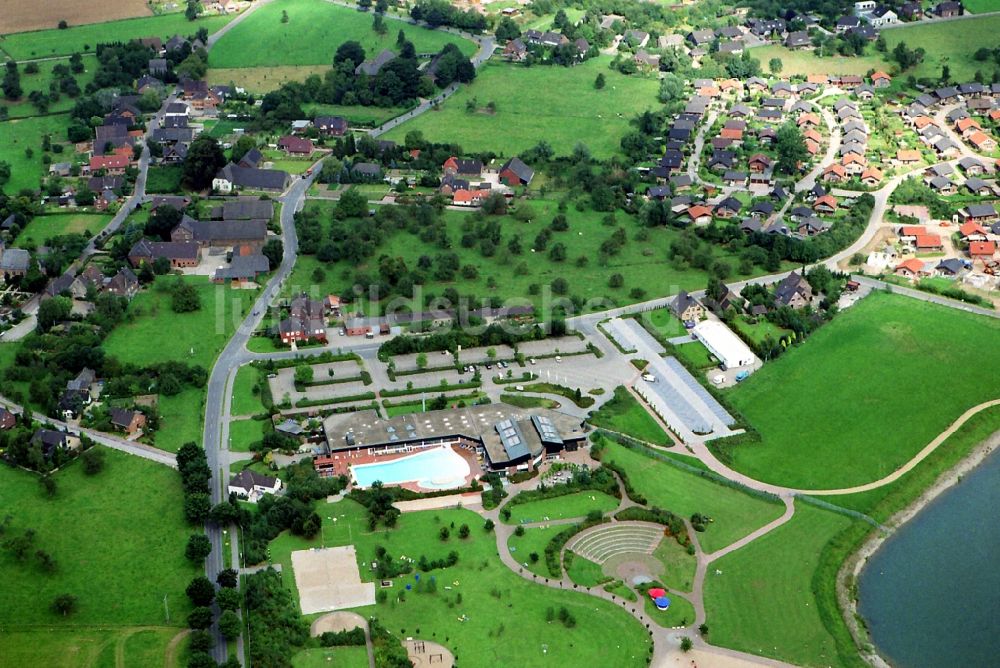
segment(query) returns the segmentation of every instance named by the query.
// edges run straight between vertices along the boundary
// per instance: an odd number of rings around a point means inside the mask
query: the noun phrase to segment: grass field
[[[839,488],[876,480],[899,468],[969,407],[998,396],[995,371],[1000,361],[1000,351],[995,344],[1000,334],[1000,322],[900,296],[875,293],[842,314],[803,344],[770,364],[728,394],[732,403],[763,436],[763,443],[734,448],[734,467],[755,478],[798,488]],[[774,398],[780,396],[811,400],[808,417]],[[947,391],[940,388],[946,377]]]
[[[146,192],[165,194],[181,192],[182,169],[181,165],[160,165],[149,167],[146,188]]]
[[[667,308],[661,308],[641,313],[637,315],[637,319],[641,321],[645,326],[654,328],[658,332],[665,338],[672,338],[685,335],[689,333],[684,327],[683,323]]]
[[[695,341],[676,346],[674,350],[678,356],[692,365],[699,369],[706,369],[718,366],[718,361],[713,357],[705,346],[699,341]]]
[[[620,500],[606,494],[591,490],[587,490],[563,496],[531,502],[514,504],[506,506],[511,510],[511,518],[507,523],[513,524],[539,522],[553,520],[583,517],[593,510],[607,512],[617,508]]]
[[[979,14],[989,12],[1000,11],[1000,0],[968,0],[963,3],[967,13]]]
[[[396,107],[376,107],[356,105],[330,105],[314,103],[303,105],[304,110],[308,116],[325,115],[341,116],[345,118],[352,124],[373,126],[381,124],[405,112],[407,109]]]
[[[115,328],[106,339],[104,347],[107,354],[124,362],[147,364],[173,360],[200,365],[208,370],[252,304],[257,292],[234,289],[211,283],[207,277],[199,276],[182,277],[184,281],[196,287],[201,300],[201,308],[197,311],[179,314],[171,309],[171,296],[167,288],[176,278],[172,276],[159,277],[152,288],[144,290],[133,300],[128,312],[133,318]]]
[[[7,627],[0,637],[0,653],[6,664],[24,666],[45,666],[49,668],[76,668],[83,666],[116,667],[116,655],[121,651],[122,666],[140,666],[167,665],[171,668],[180,665],[176,659],[168,664],[165,659],[170,640],[185,632],[178,628],[153,626],[75,628],[68,626],[64,629],[47,627],[36,628]]]
[[[689,517],[696,512],[713,518],[705,532],[697,535],[703,549],[709,554],[730,544],[782,515],[783,506],[760,499],[650,458],[612,442],[607,442],[604,460],[616,463],[625,470],[633,486],[648,498],[649,504],[669,510],[683,517]]]
[[[620,432],[641,440],[659,445],[667,445],[672,443],[666,433],[655,420],[631,394],[624,387],[620,386],[615,389],[614,397],[593,414],[590,421],[594,425]]]
[[[508,541],[508,545],[514,558],[529,571],[544,577],[549,577],[549,573],[546,567],[544,559],[544,548],[552,538],[566,527],[559,525],[554,526],[527,528],[522,536],[511,535]],[[538,561],[533,563],[530,558],[531,553],[536,553],[539,557]]]
[[[507,569],[497,558],[495,535],[482,530],[482,518],[469,510],[440,510],[402,514],[395,530],[369,532],[363,509],[350,500],[331,505],[320,504],[326,545],[355,544],[364,580],[373,577],[366,564],[373,559],[376,545],[384,545],[392,556],[444,558],[452,549],[460,553],[457,565],[431,572],[437,583],[437,593],[408,591],[403,602],[397,599],[405,584],[415,584],[414,575],[396,577],[387,602],[355,610],[364,616],[375,614],[395,635],[430,638],[449,647],[458,657],[468,657],[471,665],[501,664],[528,668],[551,665],[569,665],[580,656],[598,656],[609,665],[626,668],[646,668],[650,641],[644,628],[627,613],[613,605],[578,592],[553,590],[527,581]],[[283,579],[287,586],[295,589],[290,551],[320,546],[320,540],[307,541],[284,533],[270,544],[272,560],[283,564]],[[564,607],[577,619],[575,628],[556,627],[558,621],[545,623],[546,610]],[[439,528],[453,524],[457,527],[466,522],[473,529],[469,538],[461,541],[454,535],[445,543],[438,539]]]
[[[586,144],[594,157],[603,159],[620,152],[620,138],[630,130],[629,119],[646,110],[660,108],[657,100],[658,82],[654,79],[622,75],[608,68],[609,57],[598,57],[571,68],[541,66],[528,68],[518,65],[491,62],[481,68],[475,81],[452,96],[435,111],[428,112],[387,133],[386,138],[400,141],[409,131],[420,130],[427,140],[460,144],[467,153],[490,151],[510,156],[531,148],[543,140],[549,143],[558,155],[569,155],[578,143]],[[474,99],[481,110],[490,102],[496,103],[496,113],[466,111],[466,103]],[[593,84],[598,73],[603,73],[607,81],[605,88],[597,91]]]
[[[27,99],[31,92],[37,90],[49,95],[49,85],[52,79],[52,70],[59,64],[67,65],[68,59],[49,60],[38,63],[39,70],[38,74],[29,74],[24,71],[24,67],[20,67],[21,83],[24,92],[20,101],[15,103],[4,100],[0,102],[0,106],[7,106],[9,118],[21,118],[39,115],[39,110]],[[96,60],[92,58],[87,58],[83,61],[86,68],[83,73],[73,75],[82,91],[86,85],[92,81],[96,72]],[[50,103],[48,107],[48,113],[66,112],[72,109],[78,98],[73,98],[61,93],[59,101]],[[65,138],[61,135],[58,139]]]
[[[759,343],[769,336],[776,341],[782,336],[791,332],[764,319],[760,319],[757,323],[751,323],[742,317],[735,318],[735,329],[751,340]]]
[[[705,584],[705,602],[712,643],[805,666],[841,665],[833,639],[823,624],[812,589],[812,580],[818,564],[820,552],[831,537],[848,526],[851,520],[798,502],[795,514],[789,522],[743,548],[712,563]]]
[[[89,24],[151,15],[146,0],[123,0],[116,2],[100,2],[82,3],[77,0],[46,0],[46,2],[33,2],[29,0],[15,0],[6,3],[3,30],[7,33],[55,28],[62,20],[71,25]]]
[[[249,452],[249,447],[251,443],[261,440],[264,434],[267,423],[261,420],[240,420],[230,422],[230,428],[229,432],[230,440],[229,449],[236,452]]]
[[[77,213],[60,213],[34,217],[15,240],[14,247],[34,247],[42,245],[55,236],[76,233],[91,236],[95,234],[107,224],[111,217],[106,215]]]
[[[832,74],[854,74],[865,76],[870,69],[885,70],[890,67],[881,56],[873,50],[869,51],[869,55],[854,57],[833,56],[819,58],[813,51],[803,50],[791,50],[781,45],[770,45],[751,49],[751,55],[766,65],[770,59],[777,57],[783,62],[781,76],[804,75],[813,73]],[[892,32],[909,32],[910,28],[885,31],[886,40]]]
[[[49,553],[56,561],[56,572],[45,575],[30,557],[28,563],[18,563],[6,550],[0,553],[0,561],[7,576],[0,585],[0,597],[6,602],[0,611],[4,633],[0,635],[0,651],[6,663],[21,658],[16,665],[90,665],[79,657],[100,654],[100,647],[136,626],[156,628],[152,642],[129,641],[124,648],[135,652],[136,665],[147,665],[137,658],[148,653],[152,643],[161,664],[166,642],[182,628],[163,628],[181,624],[190,606],[183,589],[198,570],[184,558],[184,546],[190,531],[183,521],[181,491],[175,470],[107,449],[105,470],[93,477],[84,476],[81,465],[73,464],[56,474],[57,496],[53,499],[44,498],[35,475],[0,466],[0,498],[5,514],[13,517],[11,532],[36,531],[35,548]],[[50,611],[50,602],[63,592],[78,596],[78,611],[66,620]],[[171,624],[165,622],[164,595],[170,607]],[[50,660],[59,650],[67,656]]]
[[[38,189],[40,180],[48,168],[42,162],[42,139],[45,134],[51,134],[54,141],[64,141],[69,116],[64,114],[5,121],[0,123],[0,159],[11,164],[11,180],[4,186],[5,192],[13,194],[24,188]],[[30,148],[33,154],[30,158],[25,151]],[[71,159],[71,154],[65,154],[65,160]]]
[[[154,437],[156,447],[175,453],[182,445],[188,442],[202,443],[203,433],[203,422],[205,398],[205,390],[201,388],[186,388],[179,394],[172,396],[159,395],[158,408],[160,416],[160,425]]]
[[[274,90],[291,81],[301,82],[313,74],[321,76],[330,69],[330,64],[325,65],[272,66],[252,67],[224,68],[214,68],[209,70],[206,77],[210,84],[233,85],[244,88],[254,93],[266,93]]]
[[[235,15],[202,17],[191,23],[180,13],[71,27],[65,30],[54,29],[8,35],[0,40],[0,48],[16,60],[23,60],[53,56],[68,56],[75,52],[94,51],[97,44],[109,41],[127,41],[140,38],[156,36],[166,39],[176,34],[192,35],[200,28],[205,27],[211,35],[235,17]]]
[[[265,410],[258,394],[254,391],[260,372],[251,365],[240,366],[233,384],[231,412],[232,416],[256,415],[261,413]]]
[[[296,653],[291,659],[291,668],[367,668],[368,664],[366,647],[343,646],[345,647],[307,649]]]
[[[333,57],[341,43],[351,40],[360,42],[369,58],[386,49],[394,49],[398,32],[401,28],[419,53],[438,52],[446,43],[455,43],[469,56],[477,50],[474,42],[440,31],[430,30],[387,19],[388,32],[382,37],[372,31],[372,15],[317,0],[286,0],[262,7],[220,39],[211,52],[210,63],[212,67],[226,68],[299,65],[332,65]],[[286,24],[281,21],[282,11],[287,11],[289,19]]]
[[[973,54],[981,47],[994,48],[1000,23],[1000,16],[990,16],[969,20],[921,24],[883,31],[889,54],[901,40],[911,48],[923,47],[926,52],[924,61],[914,68],[903,73],[905,76],[928,77],[936,80],[941,74],[942,65],[947,63],[950,69],[952,80],[958,82],[971,81],[977,69],[990,70],[987,66],[974,60]],[[751,53],[764,64],[774,57],[780,58],[783,64],[782,75],[818,73],[864,75],[872,69],[889,71],[893,67],[870,45],[865,56],[849,58],[839,57],[819,58],[811,51],[794,51],[774,45],[752,49]],[[981,11],[994,11],[1000,8],[996,0],[979,0]]]
[[[461,245],[462,225],[469,213],[447,210],[443,216],[450,242],[450,250],[458,255],[461,264],[477,267],[477,277],[452,284],[433,280],[424,284],[424,291],[439,294],[450,284],[460,288],[461,293],[506,299],[530,300],[538,309],[549,303],[540,288],[533,296],[531,285],[546,287],[561,276],[569,283],[569,294],[588,299],[605,299],[612,304],[622,305],[638,301],[630,295],[633,288],[641,288],[646,300],[675,293],[679,289],[698,289],[704,287],[706,272],[689,267],[678,268],[669,263],[667,256],[670,245],[681,233],[669,227],[647,228],[648,240],[640,241],[633,239],[641,224],[623,211],[616,212],[617,224],[625,229],[628,239],[619,254],[609,258],[605,267],[596,262],[600,247],[615,230],[602,223],[605,214],[591,210],[577,211],[572,206],[566,213],[570,230],[553,234],[548,247],[560,242],[566,246],[567,259],[561,263],[551,260],[546,253],[531,253],[531,247],[536,237],[558,213],[558,202],[552,198],[527,202],[535,215],[527,224],[508,216],[499,218],[502,237],[499,249],[492,257],[483,257],[477,248],[466,248]],[[427,243],[411,232],[400,230],[388,234],[369,262],[360,266],[347,262],[322,264],[313,256],[299,256],[285,288],[287,294],[316,288],[319,294],[344,294],[354,285],[357,272],[377,272],[377,259],[384,254],[403,258],[408,268],[414,269],[423,254],[435,258],[442,250],[436,243]],[[508,242],[516,236],[520,238],[524,253],[515,256],[507,251]],[[737,261],[727,250],[716,249],[713,256],[735,267]],[[625,284],[619,288],[608,288],[608,275],[621,273]],[[312,201],[307,205],[324,211],[324,220],[333,206],[332,202]],[[324,270],[321,282],[312,281],[315,268]],[[588,257],[586,266],[577,266],[578,257]]]

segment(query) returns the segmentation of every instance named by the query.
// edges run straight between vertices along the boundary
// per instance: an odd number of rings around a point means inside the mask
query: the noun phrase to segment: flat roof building
[[[529,411],[504,404],[487,404],[409,414],[386,419],[371,410],[330,416],[324,420],[324,430],[331,453],[366,449],[370,455],[412,451],[443,444],[472,446],[484,459],[485,469],[497,470],[538,465],[546,455],[566,450],[574,451],[583,444],[588,432],[579,419],[559,412],[540,409]]]
[[[693,330],[694,336],[703,343],[710,353],[718,359],[724,369],[729,369],[754,364],[755,356],[748,346],[731,331],[724,323],[708,320],[698,323]]]

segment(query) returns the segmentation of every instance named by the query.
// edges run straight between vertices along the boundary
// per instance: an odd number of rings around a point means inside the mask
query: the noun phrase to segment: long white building
[[[755,355],[745,343],[740,339],[723,323],[718,321],[707,320],[699,323],[693,328],[693,333],[720,362],[723,369],[729,369],[752,365],[756,359]]]

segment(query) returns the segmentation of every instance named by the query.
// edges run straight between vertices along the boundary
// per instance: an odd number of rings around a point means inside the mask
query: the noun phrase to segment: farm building
[[[697,324],[693,330],[694,336],[703,343],[710,353],[720,361],[720,366],[724,369],[730,369],[753,364],[755,360],[754,354],[745,343],[741,340],[722,322],[707,320]]]

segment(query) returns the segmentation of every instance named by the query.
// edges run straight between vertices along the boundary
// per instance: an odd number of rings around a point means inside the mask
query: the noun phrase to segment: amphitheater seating
[[[567,548],[585,558],[598,564],[602,564],[612,558],[623,554],[634,553],[652,554],[664,535],[662,529],[653,526],[625,523],[618,523],[610,525],[603,525],[577,535],[568,543]]]

